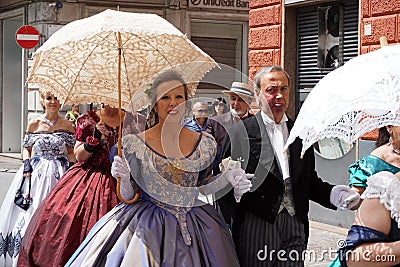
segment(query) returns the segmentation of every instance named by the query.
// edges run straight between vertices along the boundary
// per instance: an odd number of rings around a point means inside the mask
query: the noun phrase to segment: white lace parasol
[[[378,50],[353,58],[344,65],[326,75],[312,90],[302,106],[286,144],[286,149],[299,136],[303,143],[302,154],[314,143],[325,138],[339,138],[347,143],[351,144],[364,134],[374,129],[389,125],[400,125],[400,45],[384,46]]]
[[[123,108],[127,108],[132,98],[140,87],[146,88],[145,83],[152,77],[165,69],[176,68],[182,75],[184,80],[192,82],[189,86],[192,96],[198,82],[208,71],[217,65],[214,60],[195,45],[181,32],[166,20],[154,14],[141,14],[107,10],[96,15],[69,23],[51,36],[34,54],[32,67],[30,68],[27,83],[37,84],[41,90],[53,92],[59,99],[61,104],[86,103],[104,103],[114,106],[118,106],[118,80],[120,80],[122,93],[121,98]],[[120,79],[118,75],[118,31],[121,35],[122,47],[121,52],[122,64]]]

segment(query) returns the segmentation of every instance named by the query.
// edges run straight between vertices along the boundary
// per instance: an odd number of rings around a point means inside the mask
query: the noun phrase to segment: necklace
[[[43,121],[49,126],[51,127],[55,125],[58,120],[59,116],[57,114],[57,118],[52,122],[48,120],[44,114],[42,116]]]
[[[389,139],[389,146],[392,148],[393,152],[399,155],[400,155],[400,149],[399,149],[395,147],[394,147],[391,136]]]
[[[400,149],[396,148],[391,144],[390,143],[391,149],[392,147],[393,152],[399,155],[400,155]]]

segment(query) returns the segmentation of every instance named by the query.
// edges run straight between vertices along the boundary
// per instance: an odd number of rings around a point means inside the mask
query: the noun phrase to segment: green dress
[[[394,174],[400,171],[400,168],[390,164],[378,157],[371,155],[367,155],[365,156],[349,166],[348,170],[350,174],[350,186],[367,187],[367,178],[376,173],[383,171],[388,171]]]

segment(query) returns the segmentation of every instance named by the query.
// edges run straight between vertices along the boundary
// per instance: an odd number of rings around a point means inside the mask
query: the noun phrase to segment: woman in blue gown
[[[220,176],[212,176],[211,172],[217,153],[216,143],[212,136],[204,132],[197,133],[182,127],[181,122],[186,111],[185,103],[188,89],[183,80],[173,71],[162,74],[154,81],[150,90],[155,96],[153,102],[156,114],[155,125],[142,133],[125,135],[122,143],[126,160],[116,157],[113,164],[114,176],[121,176],[121,194],[126,198],[133,197],[133,187],[141,189],[141,197],[133,204],[120,204],[102,218],[94,227],[67,264],[68,266],[196,266],[234,267],[239,265],[231,235],[223,219],[212,206],[201,201],[200,193],[207,195],[223,188],[230,183],[234,186],[235,195],[239,197],[250,189],[251,183],[242,169],[238,167],[225,171]],[[121,164],[126,167],[115,170],[116,164]],[[134,180],[130,180],[128,166]]]

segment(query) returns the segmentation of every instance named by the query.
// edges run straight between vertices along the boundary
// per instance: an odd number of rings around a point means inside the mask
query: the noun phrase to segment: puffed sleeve
[[[213,178],[212,171],[214,169],[218,166],[220,159],[220,151],[218,148],[215,140],[210,134],[203,132],[203,137],[199,144],[198,149],[200,153],[200,158],[198,162],[201,163],[201,166],[198,166],[199,170],[199,174],[198,185],[204,185],[210,182]]]
[[[70,133],[66,133],[65,138],[65,142],[66,146],[73,147],[74,147],[75,143],[75,139],[74,134]]]
[[[24,148],[28,148],[32,147],[35,142],[36,138],[35,139],[36,135],[31,133],[26,133],[23,140],[23,146]]]
[[[85,142],[87,137],[93,135],[94,128],[97,122],[96,121],[91,114],[91,113],[87,112],[89,113],[84,114],[79,117],[77,121],[75,133],[75,137],[76,141],[78,141]]]
[[[391,217],[398,223],[398,227],[400,227],[399,219],[400,217],[400,181],[395,175],[390,172],[386,171],[382,171],[375,174],[368,179],[367,183],[368,187],[362,195],[361,197],[362,199],[369,198],[379,198],[381,203],[385,206],[385,208],[391,212]]]
[[[131,175],[131,183],[133,182],[132,178],[134,179],[138,179],[143,176],[142,175],[142,165],[141,161],[143,160],[145,152],[145,150],[143,147],[143,143],[141,143],[139,138],[134,134],[130,134],[125,136],[124,136],[122,140],[122,145],[124,149],[124,155],[129,165],[129,167]]]
[[[349,166],[348,170],[350,174],[349,184],[353,186],[366,187],[366,182],[368,177],[372,175],[373,173],[374,166],[368,162],[365,158],[362,158]]]
[[[390,164],[375,156],[371,155],[367,155],[362,158],[349,166],[348,170],[350,174],[350,185],[355,186],[363,187],[367,187],[367,179],[371,176],[381,171],[390,171],[391,173],[395,173],[400,171],[400,169]]]

